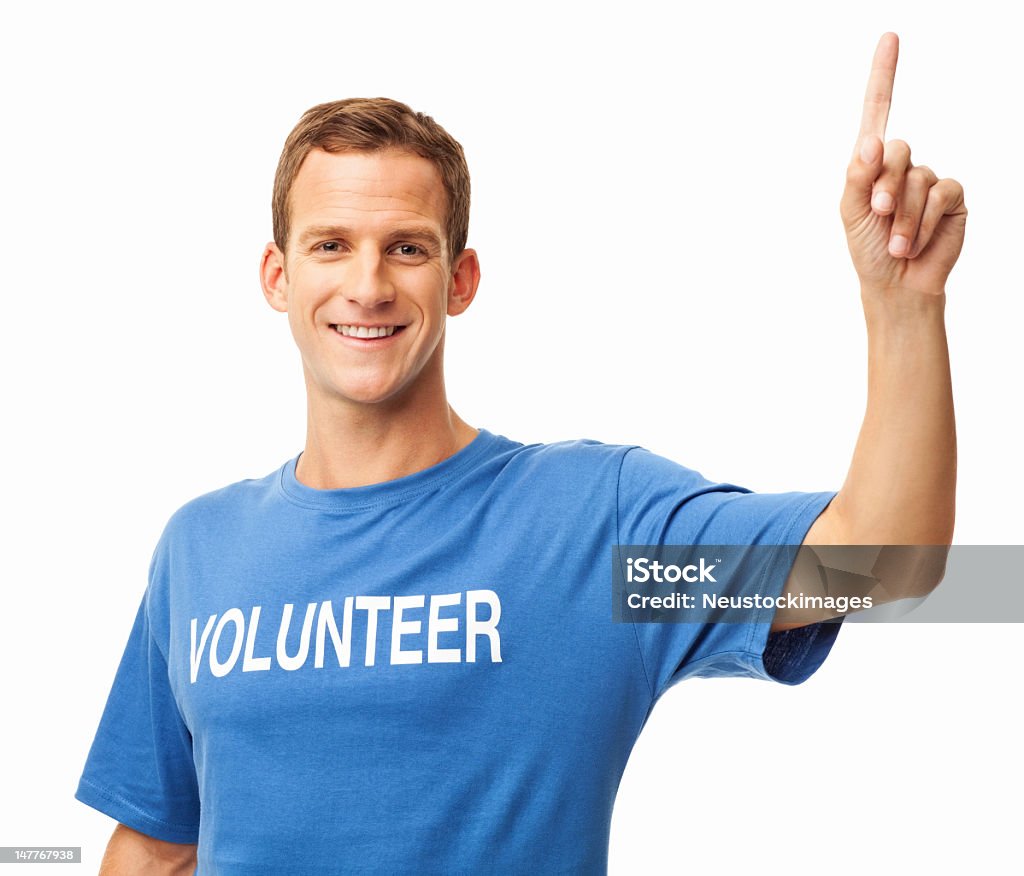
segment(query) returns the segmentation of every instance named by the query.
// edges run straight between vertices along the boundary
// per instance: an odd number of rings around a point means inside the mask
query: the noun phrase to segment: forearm
[[[944,320],[945,295],[861,289],[868,332],[868,398],[866,412],[847,477],[833,504],[845,544],[950,544],[955,516],[956,440],[950,372]]]

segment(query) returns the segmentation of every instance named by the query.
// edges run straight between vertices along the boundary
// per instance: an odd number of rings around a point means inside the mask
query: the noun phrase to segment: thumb
[[[882,160],[884,151],[880,138],[874,134],[865,134],[857,143],[846,174],[846,183],[841,205],[841,210],[844,219],[851,220],[858,219],[871,212],[871,197],[874,184],[881,172]]]

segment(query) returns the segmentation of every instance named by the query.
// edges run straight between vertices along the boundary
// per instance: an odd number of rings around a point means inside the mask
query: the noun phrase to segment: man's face
[[[446,314],[457,315],[468,306],[480,277],[474,252],[467,249],[452,266],[444,227],[446,196],[438,169],[425,158],[402,151],[328,153],[318,149],[306,156],[290,194],[290,231],[285,255],[271,243],[265,251],[261,270],[265,294],[274,308],[287,313],[292,332],[302,356],[308,391],[325,400],[342,399],[369,405],[391,399],[409,400],[410,393],[443,393],[442,358]]]

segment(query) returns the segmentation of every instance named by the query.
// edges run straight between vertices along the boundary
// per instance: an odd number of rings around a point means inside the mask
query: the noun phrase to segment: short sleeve
[[[171,691],[166,659],[153,637],[149,619],[149,604],[158,557],[156,552],[150,570],[150,584],[143,596],[74,798],[147,835],[169,842],[198,843],[200,806],[191,737]]]
[[[811,525],[833,498],[836,492],[755,493],[734,484],[709,481],[698,473],[638,446],[624,453],[618,481],[618,543],[636,545],[800,545]],[[824,662],[837,636],[841,619],[775,633],[769,631],[776,609],[765,608],[750,623],[662,623],[634,621],[641,656],[654,699],[686,677],[742,676],[797,684],[809,678]],[[774,552],[756,581],[743,582],[747,591],[778,598],[782,594],[795,558],[795,550]]]

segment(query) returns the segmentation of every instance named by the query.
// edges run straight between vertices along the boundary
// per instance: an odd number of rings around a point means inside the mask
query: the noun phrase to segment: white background
[[[484,279],[473,307],[448,325],[448,397],[465,421],[525,442],[581,437],[640,444],[711,476],[762,491],[839,489],[846,472],[865,403],[865,327],[837,208],[873,51],[882,32],[897,31],[902,47],[887,135],[909,141],[913,159],[963,183],[969,212],[966,244],[946,290],[960,451],[957,543],[1021,543],[1021,323],[1020,32],[985,4],[672,4],[636,1],[624,4],[174,4],[48,4],[4,15],[2,157],[4,492],[0,844],[81,844],[87,872],[94,872],[114,822],[72,798],[143,589],[151,552],[168,516],[188,499],[241,478],[264,476],[303,447],[305,404],[299,360],[284,317],[265,304],[257,280],[258,255],[269,236],[271,180],[285,136],[307,106],[346,96],[392,96],[436,117],[464,146],[474,180],[470,244],[480,252]],[[634,751],[620,787],[611,836],[610,873],[865,872],[1008,872],[1021,816],[1020,625],[848,625],[821,671],[799,688],[742,680],[688,681],[660,700]]]

